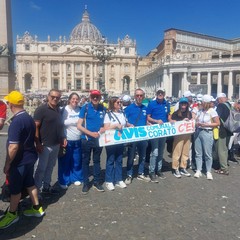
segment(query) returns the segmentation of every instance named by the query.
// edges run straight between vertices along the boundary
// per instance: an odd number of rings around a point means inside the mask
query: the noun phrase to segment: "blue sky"
[[[172,0],[168,1],[164,0],[70,0],[12,0],[12,15],[13,33],[14,43],[17,35],[22,36],[25,31],[29,31],[31,35],[37,35],[39,40],[46,41],[49,34],[52,40],[56,40],[60,35],[68,37],[75,26],[80,22],[86,4],[89,13],[91,22],[99,29],[102,34],[108,38],[108,41],[116,43],[118,38],[123,38],[127,34],[137,41],[137,50],[139,55],[145,55],[162,41],[164,32],[167,28],[176,28],[217,37],[229,39],[240,38],[240,22],[239,18],[240,0]]]

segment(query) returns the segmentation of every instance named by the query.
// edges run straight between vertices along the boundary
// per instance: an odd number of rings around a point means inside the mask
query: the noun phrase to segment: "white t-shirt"
[[[65,129],[65,133],[67,138],[67,140],[74,141],[76,141],[80,139],[81,131],[80,132],[77,128],[77,124],[79,117],[80,109],[81,108],[77,107],[74,109],[73,109],[67,105],[63,111],[62,117],[63,117]]]
[[[120,121],[120,123],[124,128],[126,125],[126,120],[124,114],[121,112],[115,112],[109,111],[111,112],[106,113],[104,119],[104,124],[109,123],[110,123],[110,126],[114,125],[119,124]]]
[[[217,117],[218,115],[216,111],[217,110],[215,110],[212,108],[211,108],[207,111],[199,111],[198,114],[196,121],[200,123],[204,123],[211,124],[212,120],[212,118]],[[207,129],[211,129],[213,128],[205,127],[201,127],[200,128]]]

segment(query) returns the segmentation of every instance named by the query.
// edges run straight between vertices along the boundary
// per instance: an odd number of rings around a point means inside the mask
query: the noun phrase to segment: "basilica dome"
[[[70,41],[76,43],[98,43],[102,42],[102,36],[100,32],[90,21],[88,13],[86,9],[84,13],[83,12],[82,22],[75,27],[72,31],[70,37]]]

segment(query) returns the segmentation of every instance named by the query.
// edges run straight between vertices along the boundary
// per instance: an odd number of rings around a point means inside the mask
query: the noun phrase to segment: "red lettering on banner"
[[[190,122],[186,123],[186,132],[192,131],[192,124],[193,123]]]
[[[180,124],[178,128],[179,133],[180,132],[183,132],[184,130],[184,124]]]

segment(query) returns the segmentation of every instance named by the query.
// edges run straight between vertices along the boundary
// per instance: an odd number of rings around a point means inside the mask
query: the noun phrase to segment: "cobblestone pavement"
[[[34,218],[28,218],[21,215],[19,222],[4,230],[0,230],[0,239],[39,239],[43,240],[62,239],[101,240],[113,239],[120,240],[124,239],[133,240],[137,239],[162,240],[210,240],[240,239],[240,197],[239,192],[240,186],[240,166],[235,164],[230,164],[230,176],[224,176],[213,173],[214,181],[207,180],[205,175],[199,179],[195,179],[192,177],[183,177],[180,179],[175,178],[171,173],[169,167],[170,160],[166,152],[165,156],[166,162],[164,166],[165,173],[167,178],[158,183],[148,183],[140,181],[135,178],[132,184],[125,189],[116,189],[112,192],[107,191],[103,193],[97,191],[93,189],[85,196],[81,194],[81,187],[72,186],[66,191],[61,191],[61,195],[57,196],[45,196],[43,204],[47,214],[42,219]],[[1,146],[0,159],[1,157],[0,170],[2,172],[5,155],[5,146],[6,136],[0,136]],[[0,214],[3,214],[9,203],[0,202]],[[53,175],[53,182],[58,188],[56,172],[57,165]],[[27,200],[20,205],[20,212],[29,204]],[[105,154],[102,155],[103,167],[103,176],[104,170]],[[4,182],[4,175],[0,173],[0,181]],[[124,159],[124,173],[126,173],[126,159]]]

